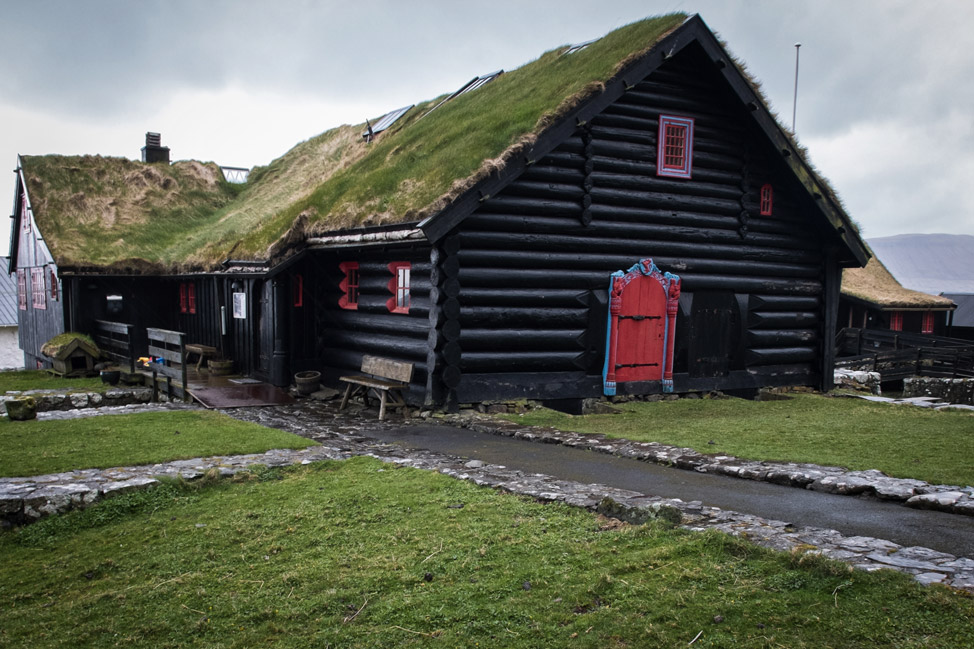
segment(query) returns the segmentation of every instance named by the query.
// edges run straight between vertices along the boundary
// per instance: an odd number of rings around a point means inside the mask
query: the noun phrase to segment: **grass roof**
[[[955,306],[950,299],[905,288],[896,280],[875,254],[870,250],[872,256],[864,268],[848,268],[843,270],[842,285],[841,290],[844,295],[865,301],[886,309],[893,308],[908,308],[949,309]]]
[[[560,47],[472,92],[459,96],[420,120],[432,102],[420,104],[369,145],[360,137],[365,125],[338,127],[300,144],[268,166],[255,169],[242,188],[225,183],[216,165],[182,161],[170,166],[99,157],[27,156],[22,158],[35,217],[58,263],[64,267],[124,270],[212,268],[224,259],[268,259],[276,243],[307,235],[366,226],[415,222],[436,212],[466,188],[502,165],[506,156],[533,141],[556,118],[595,93],[623,67],[685,21],[685,14],[671,14],[637,22],[616,30],[579,51],[563,56],[567,46]]]

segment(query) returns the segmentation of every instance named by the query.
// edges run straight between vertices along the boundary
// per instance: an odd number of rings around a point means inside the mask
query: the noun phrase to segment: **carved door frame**
[[[607,328],[605,362],[603,370],[603,387],[605,396],[616,395],[617,383],[617,361],[619,349],[619,333],[623,307],[625,290],[634,282],[657,281],[665,294],[665,313],[658,314],[660,318],[665,318],[662,357],[658,361],[662,368],[661,381],[663,392],[673,392],[673,380],[672,375],[676,322],[681,281],[678,276],[668,272],[664,273],[657,268],[651,258],[645,258],[633,265],[627,272],[617,271],[610,276],[608,321]]]

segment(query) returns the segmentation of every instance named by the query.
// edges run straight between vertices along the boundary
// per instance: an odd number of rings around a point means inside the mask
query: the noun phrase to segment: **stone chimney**
[[[168,164],[170,161],[169,152],[169,148],[161,146],[161,135],[158,133],[146,132],[145,146],[141,149],[142,155],[142,162],[150,163],[161,162]]]

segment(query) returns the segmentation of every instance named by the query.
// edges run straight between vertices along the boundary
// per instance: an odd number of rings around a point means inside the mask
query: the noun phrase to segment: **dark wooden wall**
[[[677,328],[676,390],[749,388],[765,385],[819,383],[822,376],[826,274],[838,275],[825,261],[826,238],[810,200],[747,120],[746,108],[730,97],[709,65],[692,48],[672,60],[589,123],[459,225],[444,241],[445,265],[455,264],[460,304],[458,342],[462,352],[455,396],[461,402],[513,396],[575,397],[600,395],[609,274],[650,256],[661,270],[678,274],[683,281]],[[661,178],[656,175],[656,140],[660,113],[695,118],[692,180]],[[758,193],[766,181],[774,186],[774,216],[759,216]],[[655,390],[659,386],[635,386],[640,390]]]
[[[296,275],[302,275],[304,284],[303,306],[293,307],[293,291],[289,294],[291,365],[294,370],[313,369],[321,371],[323,380],[338,388],[338,376],[359,371],[363,354],[370,354],[413,363],[415,369],[408,397],[414,403],[424,401],[426,392],[431,283],[430,251],[428,247],[383,247],[357,251],[310,251],[300,262],[283,273],[291,286]],[[390,262],[411,262],[410,308],[407,314],[389,312],[385,303],[392,296],[387,287],[392,276],[387,267]],[[343,309],[339,305],[340,283],[344,277],[338,265],[346,260],[359,262],[360,294],[358,310]]]
[[[46,284],[45,309],[36,309],[32,302],[30,268],[25,268],[28,292],[26,310],[18,310],[18,335],[20,348],[24,353],[24,365],[26,369],[44,368],[51,367],[50,361],[40,353],[41,347],[49,340],[65,331],[63,297],[60,291],[57,300],[52,299],[50,288],[50,273],[54,266],[50,265],[43,267],[46,275]]]

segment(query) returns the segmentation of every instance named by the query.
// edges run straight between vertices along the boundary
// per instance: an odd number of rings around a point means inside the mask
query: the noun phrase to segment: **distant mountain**
[[[974,293],[974,236],[968,235],[933,234],[904,234],[892,236],[868,239],[867,243],[891,273],[904,287],[936,295],[942,292],[953,293]]]

